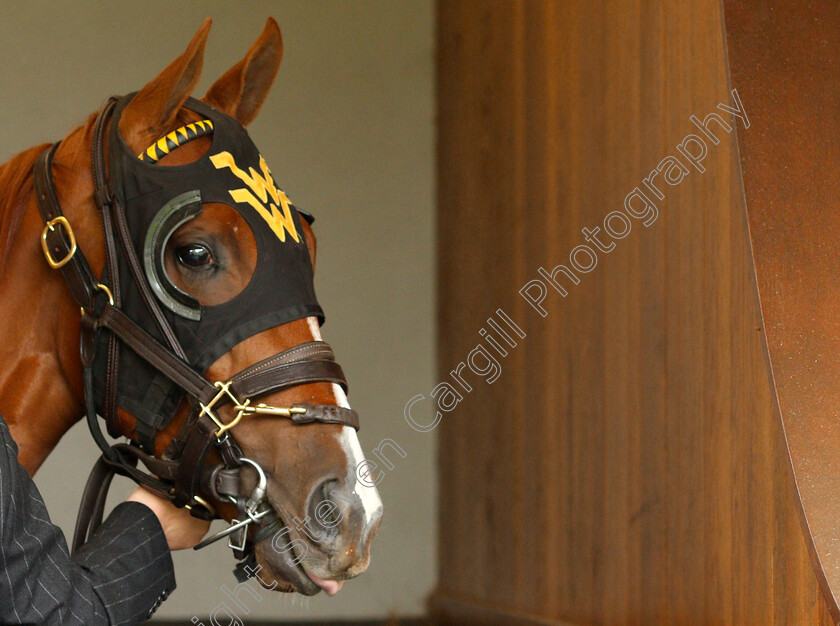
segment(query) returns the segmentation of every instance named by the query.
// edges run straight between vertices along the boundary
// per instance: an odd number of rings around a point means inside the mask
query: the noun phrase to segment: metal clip
[[[246,405],[240,405],[235,407],[235,409],[241,411],[245,414],[262,414],[286,417],[290,417],[295,414],[305,414],[308,410],[304,407],[291,407],[287,408],[270,406],[262,403],[255,406],[249,406],[246,401]]]
[[[236,417],[231,422],[220,429],[216,434],[217,437],[223,432],[237,425],[245,415],[258,414],[272,415],[286,417],[290,417],[294,414],[302,414],[306,413],[307,409],[302,407],[293,407],[287,408],[281,407],[277,407],[261,404],[254,406],[249,405],[250,400],[246,400],[244,404],[236,404],[233,409],[237,411]]]
[[[241,520],[233,520],[230,526],[205,539],[194,547],[193,550],[198,550],[219,540],[232,534],[241,528],[245,528],[252,523],[259,520],[273,511],[271,508],[267,508],[251,517]]]
[[[253,520],[258,506],[265,496],[267,488],[267,478],[260,465],[248,458],[242,457],[238,460],[250,465],[258,472],[258,483],[245,505],[245,513]]]
[[[252,466],[258,474],[258,482],[248,500],[240,510],[240,514],[244,514],[244,519],[236,519],[232,521],[230,526],[207,538],[194,547],[195,551],[228,536],[232,536],[228,543],[232,549],[240,551],[244,550],[247,539],[247,527],[252,523],[257,522],[273,510],[267,504],[263,510],[258,510],[266,494],[267,486],[267,477],[259,464],[252,460],[242,456],[238,461]],[[235,496],[229,496],[231,501],[235,504],[239,505]],[[210,506],[196,495],[195,500],[208,506]]]
[[[249,402],[247,399],[243,405],[240,402],[230,390],[231,381],[224,382],[218,381],[213,385],[220,390],[207,405],[200,403],[201,410],[199,417],[206,414],[220,429],[214,434],[219,439],[225,431],[233,427],[241,418],[241,414],[229,424],[225,425],[215,414],[213,410],[216,404],[225,396],[229,397],[232,401],[235,407],[241,406],[247,406]]]
[[[297,414],[305,414],[308,410],[304,407],[274,407],[262,403],[255,406],[250,405],[250,399],[246,399],[244,403],[239,401],[230,389],[232,381],[223,382],[218,381],[213,384],[219,391],[207,405],[200,403],[201,409],[200,415],[208,415],[219,428],[215,433],[216,438],[220,440],[224,433],[237,425],[245,415],[260,414],[287,417]],[[234,418],[229,424],[224,424],[213,411],[216,404],[226,396],[233,402],[233,409],[236,413]]]
[[[243,525],[239,527],[229,535],[228,547],[237,552],[243,552],[245,549],[247,541],[247,535],[248,525]]]

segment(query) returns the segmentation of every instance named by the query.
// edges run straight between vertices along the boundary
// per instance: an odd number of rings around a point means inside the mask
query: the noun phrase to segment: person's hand
[[[127,501],[139,502],[149,507],[157,517],[163,529],[170,550],[176,550],[190,548],[194,546],[202,539],[209,529],[210,522],[193,517],[188,510],[177,508],[167,500],[153,494],[138,486],[128,497]]]

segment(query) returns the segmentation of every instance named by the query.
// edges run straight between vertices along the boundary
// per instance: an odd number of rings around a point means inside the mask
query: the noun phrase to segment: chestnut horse
[[[357,576],[368,567],[371,541],[383,513],[377,489],[360,483],[356,469],[364,460],[355,430],[346,424],[317,422],[301,424],[271,415],[248,414],[230,431],[243,455],[264,470],[267,481],[265,499],[274,528],[282,528],[287,541],[282,547],[269,536],[258,538],[254,550],[261,583],[273,589],[308,594],[338,589],[339,582]],[[1,337],[0,408],[20,449],[19,461],[33,475],[66,431],[84,415],[83,367],[80,357],[80,310],[60,272],[48,266],[39,240],[44,226],[33,188],[33,167],[44,146],[25,151],[0,168],[0,236],[3,244],[0,256]],[[165,271],[173,284],[205,308],[229,301],[245,289],[260,262],[253,232],[241,212],[224,203],[207,203],[172,233],[163,253]],[[118,123],[119,137],[137,156],[168,133],[198,119],[194,110],[185,107],[198,80],[210,24],[209,18],[197,32],[185,52],[138,92],[123,110]],[[90,167],[95,115],[85,125],[72,131],[57,147],[50,168],[58,202],[94,275],[105,283],[106,248],[101,217],[94,198],[95,182]],[[244,57],[215,83],[200,100],[246,127],[258,113],[277,72],[282,54],[282,41],[278,25],[270,18],[263,32]],[[261,331],[240,341],[203,371],[208,381],[226,381],[247,367],[299,345],[320,340],[318,318],[311,315]],[[282,407],[300,403],[349,408],[343,388],[333,382],[306,382],[264,395],[259,402]],[[203,136],[172,150],[156,163],[162,169],[196,162],[213,145],[211,136]],[[164,459],[170,442],[180,432],[191,407],[185,398],[169,423],[153,437],[154,456]],[[119,433],[137,443],[138,418],[120,405],[118,416]],[[206,493],[201,494],[228,522],[237,515],[237,508]],[[314,268],[315,238],[307,220],[298,221]],[[230,404],[218,410],[219,419],[228,423],[236,416]],[[242,495],[247,497],[256,480],[251,470],[243,480]],[[331,523],[326,523],[315,509],[328,502]]]

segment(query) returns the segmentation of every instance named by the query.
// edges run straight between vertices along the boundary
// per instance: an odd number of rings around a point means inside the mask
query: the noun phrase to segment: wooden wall
[[[440,584],[431,607],[442,622],[819,624],[832,622],[809,557],[766,357],[764,330],[756,292],[735,132],[719,131],[698,171],[675,148],[689,133],[702,134],[689,120],[715,111],[747,137],[753,131],[715,105],[732,105],[720,5],[712,0],[685,2],[590,2],[440,0],[438,4],[438,88],[439,380],[451,382],[464,398],[454,409],[440,413]],[[625,198],[669,154],[685,162],[688,172],[675,186],[654,178],[662,192],[653,223],[630,217],[631,230],[622,240],[603,235],[604,217],[624,209]],[[473,390],[467,393],[449,374],[480,345],[495,354],[480,330],[491,330],[486,321],[500,307],[525,333],[503,358],[495,352],[501,372],[492,385],[463,367],[460,374]],[[544,269],[570,264],[570,252],[584,243],[597,252],[597,267],[577,274],[579,285],[561,277],[567,297],[547,287],[543,317],[518,293]],[[610,252],[600,252],[580,231],[598,226],[602,244],[615,243]]]
[[[840,220],[836,219],[840,195],[840,107],[840,3],[830,0],[803,2],[724,1],[732,81],[752,109],[750,130],[739,134],[742,169],[762,312],[778,399],[817,573],[834,608],[840,595],[840,428],[840,297]]]

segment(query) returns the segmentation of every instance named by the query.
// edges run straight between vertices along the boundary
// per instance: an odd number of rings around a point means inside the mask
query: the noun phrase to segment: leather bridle
[[[248,414],[262,414],[288,418],[295,424],[318,422],[360,428],[356,411],[332,405],[295,404],[290,407],[274,407],[251,402],[261,396],[305,383],[328,382],[347,388],[345,376],[330,347],[320,340],[304,343],[254,364],[225,381],[211,381],[187,362],[184,352],[153,293],[131,240],[125,212],[106,174],[104,133],[118,99],[111,97],[102,108],[94,124],[92,143],[92,165],[95,203],[101,217],[106,254],[104,277],[96,278],[77,243],[70,222],[62,212],[50,171],[58,142],[40,154],[33,169],[38,208],[45,223],[41,243],[48,264],[61,272],[81,312],[80,356],[83,367],[86,419],[93,437],[102,452],[86,485],[74,535],[73,550],[83,544],[101,521],[107,490],[114,474],[124,475],[179,507],[188,507],[196,517],[215,519],[215,508],[198,493],[236,503],[241,517],[213,540],[237,531],[241,536],[239,545],[232,546],[240,559],[246,552],[246,526],[267,516],[272,510],[264,502],[266,477],[259,465],[244,457],[229,431]],[[107,363],[102,411],[110,436],[119,437],[117,398],[119,351],[127,346],[185,392],[193,405],[188,416],[160,459],[154,456],[154,433],[145,442],[109,444],[101,431],[96,412],[93,367],[100,336],[107,333]],[[122,311],[118,257],[124,255],[149,315],[153,318],[162,340],[156,339]],[[260,480],[248,498],[240,494],[239,469],[245,465],[255,468]],[[219,419],[218,408],[230,404],[236,417],[228,424]],[[222,462],[214,466],[204,466],[210,449],[216,449]],[[148,471],[137,468],[138,460]]]

